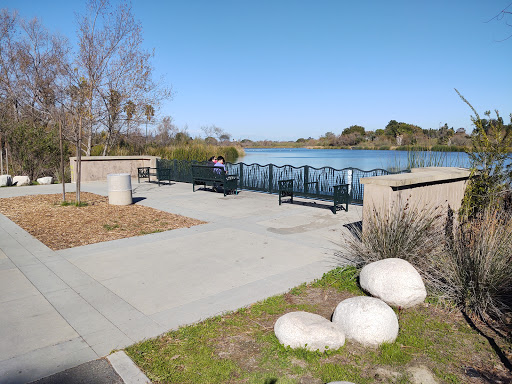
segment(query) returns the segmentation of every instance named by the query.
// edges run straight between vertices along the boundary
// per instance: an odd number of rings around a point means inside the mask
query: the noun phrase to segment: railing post
[[[243,169],[244,163],[239,163],[239,187],[242,188],[243,188]]]
[[[308,193],[309,179],[309,166],[307,165],[305,166],[304,167],[304,178],[303,182],[304,186],[304,193]]]
[[[273,164],[269,164],[269,185],[268,190],[269,188],[269,193],[272,193],[273,191]]]

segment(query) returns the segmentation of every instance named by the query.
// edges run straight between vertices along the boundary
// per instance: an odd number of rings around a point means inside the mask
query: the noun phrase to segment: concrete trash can
[[[128,173],[122,173],[120,174],[108,174],[107,176],[108,190],[109,204],[114,205],[128,205],[132,204],[132,196],[131,175]]]

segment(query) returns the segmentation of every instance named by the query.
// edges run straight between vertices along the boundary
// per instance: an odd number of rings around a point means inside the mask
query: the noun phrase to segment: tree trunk
[[[62,123],[63,122],[59,121],[59,132],[60,140],[59,144],[60,148],[60,162],[61,172],[62,192],[62,197],[64,203],[66,201],[65,196],[65,183],[64,164],[63,143],[62,127]]]
[[[80,192],[81,184],[80,186],[81,176],[81,155],[82,147],[81,149],[82,141],[82,118],[80,115],[79,124],[78,142],[77,145],[77,170],[76,191],[76,202],[79,207],[80,203]]]

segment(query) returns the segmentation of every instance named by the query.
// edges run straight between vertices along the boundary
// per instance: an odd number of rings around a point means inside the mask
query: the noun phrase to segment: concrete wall
[[[130,173],[133,178],[137,178],[137,167],[147,167],[156,168],[156,160],[160,157],[152,156],[82,156],[81,161],[82,170],[81,173],[81,181],[84,182],[101,180],[106,182],[108,174],[117,173]],[[76,182],[76,157],[70,157],[71,179],[72,182]]]
[[[426,168],[413,168],[409,174],[398,174],[365,178],[359,179],[364,186],[363,213],[363,228],[366,216],[372,214],[374,210],[380,211],[389,210],[393,205],[408,202],[411,207],[427,208],[441,205],[446,213],[448,205],[456,212],[460,207],[470,172],[468,169],[447,167],[428,167]]]

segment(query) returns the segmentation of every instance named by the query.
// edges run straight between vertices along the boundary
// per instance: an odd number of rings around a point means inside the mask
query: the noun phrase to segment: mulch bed
[[[0,198],[0,212],[53,250],[57,250],[101,242],[182,228],[187,228],[206,223],[202,221],[134,204],[126,206],[109,205],[107,197],[85,192],[81,192],[81,202],[87,202],[86,206],[78,207],[74,205],[62,206],[62,194],[38,195],[4,198]],[[74,201],[75,193],[68,193],[65,201]]]

